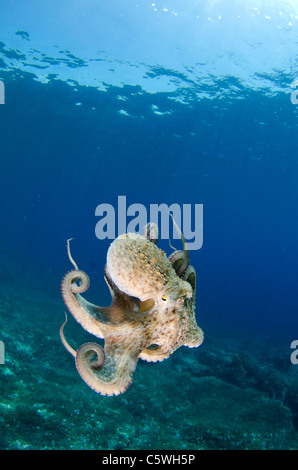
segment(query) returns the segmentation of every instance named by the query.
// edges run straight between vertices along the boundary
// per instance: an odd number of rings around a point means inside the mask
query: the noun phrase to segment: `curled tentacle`
[[[97,377],[95,372],[100,369],[104,365],[105,361],[105,353],[102,347],[96,343],[89,342],[82,345],[78,350],[75,358],[77,370],[82,378],[87,384],[91,388],[98,393],[102,393],[102,387],[100,387],[100,381],[98,381]],[[98,357],[94,360],[95,355]]]
[[[61,283],[61,291],[63,299],[70,312],[77,321],[89,332],[103,339],[103,333],[99,321],[105,320],[108,313],[99,307],[85,300],[80,294],[84,292],[88,289],[90,283],[88,275],[84,272],[78,269],[77,265],[73,259],[70,250],[70,241],[73,239],[67,239],[67,251],[69,259],[75,268],[75,269],[67,273],[64,277]]]
[[[155,244],[157,244],[159,236],[158,226],[154,223],[150,222],[145,226],[144,235],[147,239]]]
[[[83,344],[77,351],[70,346],[66,339],[64,335],[64,327],[68,320],[66,312],[65,315],[65,321],[61,326],[59,331],[61,340],[65,347],[76,360],[76,364],[78,369],[78,365],[86,363],[90,356],[94,356],[95,352],[97,355],[97,361],[92,361],[90,365],[95,369],[99,368],[104,364],[105,360],[105,354],[103,348],[96,343],[91,343],[91,342]],[[79,370],[80,376],[81,374]]]
[[[74,270],[67,273],[64,277],[61,283],[61,291],[64,302],[72,315],[87,331],[103,339],[103,334],[101,326],[98,320],[103,319],[103,314],[100,308],[86,301],[80,294],[85,291],[86,291],[89,286],[89,277],[82,271],[78,270]]]
[[[65,322],[61,325],[60,330],[60,335],[62,343],[65,347],[75,359],[77,369],[80,375],[83,379],[91,388],[99,393],[101,393],[100,389],[94,378],[94,372],[99,369],[104,365],[105,361],[105,353],[102,347],[96,343],[89,342],[84,344],[76,351],[72,348],[66,340],[64,334],[64,327],[67,322],[67,316],[65,312]],[[96,360],[93,359],[95,354],[97,356]]]
[[[61,285],[62,297],[66,291],[73,293],[80,293],[84,292],[89,288],[90,282],[88,275],[84,272],[79,269],[72,256],[70,250],[70,241],[73,239],[71,238],[67,240],[67,251],[69,259],[75,268],[75,269],[67,273],[64,277]]]
[[[62,280],[61,285],[61,291],[63,299],[70,312],[76,317],[78,313],[83,313],[83,308],[80,303],[77,296],[74,294],[79,294],[87,290],[89,286],[89,278],[85,272],[77,270],[72,270],[66,274]],[[79,284],[76,282],[79,281]]]
[[[76,357],[76,363],[77,369],[82,378],[92,390],[102,395],[106,395],[110,396],[120,394],[124,392],[132,382],[132,376],[136,367],[140,351],[134,352],[134,345],[131,346],[131,349],[122,347],[121,344],[116,344],[113,342],[105,344],[105,352],[101,347],[95,343],[87,343],[81,346],[78,351]],[[96,354],[98,359],[93,363],[92,358]]]
[[[178,252],[178,250],[169,255],[168,258],[177,274],[181,271],[181,265],[183,269],[184,269],[183,265],[185,261],[184,258],[184,252],[180,250]],[[179,277],[183,274],[184,271],[182,271]],[[187,268],[188,267],[184,268],[187,269]]]
[[[190,284],[193,290],[193,293],[195,293],[196,289],[196,272],[193,266],[188,266],[188,267],[182,275],[181,278],[186,281]]]
[[[177,265],[175,269],[176,273],[180,278],[184,272],[187,268],[189,264],[189,252],[184,237],[176,223],[174,219],[172,214],[170,213],[174,225],[181,238],[183,246],[183,251],[174,252],[169,258],[172,264],[176,261]],[[182,253],[182,261],[180,261],[180,253]],[[178,264],[178,260],[179,258],[179,262]],[[178,253],[178,255],[175,254]]]
[[[84,272],[79,270],[73,270],[69,272],[64,276],[61,286],[62,293],[62,297],[66,289],[72,293],[82,293],[86,291],[89,287],[90,283],[88,275]]]

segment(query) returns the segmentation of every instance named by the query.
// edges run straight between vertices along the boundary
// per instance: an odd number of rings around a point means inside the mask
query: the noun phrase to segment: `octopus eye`
[[[167,302],[168,301],[168,297],[165,295],[162,296],[162,301]]]

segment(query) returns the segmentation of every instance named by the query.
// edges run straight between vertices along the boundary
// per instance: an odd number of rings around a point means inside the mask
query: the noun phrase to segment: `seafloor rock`
[[[291,436],[293,430],[291,413],[289,409],[276,399],[270,399],[265,395],[253,389],[242,389],[214,377],[201,377],[196,383],[196,387],[192,389],[193,399],[197,401],[193,406],[193,410],[185,420],[189,423],[184,428],[184,434],[187,439],[192,442],[193,448],[198,447],[213,449],[275,449],[282,448],[287,438]]]

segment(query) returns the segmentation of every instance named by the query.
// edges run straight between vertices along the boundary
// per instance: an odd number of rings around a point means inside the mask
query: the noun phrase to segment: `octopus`
[[[87,331],[96,337],[104,339],[104,349],[98,343],[88,342],[79,347],[77,351],[70,346],[64,335],[64,327],[67,321],[67,316],[60,329],[60,336],[63,344],[69,353],[74,357],[77,370],[82,378],[91,389],[102,395],[112,396],[124,393],[131,383],[139,359],[151,362],[163,361],[182,345],[191,348],[198,347],[203,341],[203,332],[196,323],[195,310],[196,271],[189,263],[189,252],[184,238],[177,226],[183,245],[183,250],[173,252],[169,257],[157,246],[158,238],[158,230],[156,224],[148,223],[143,235],[132,233],[122,234],[111,243],[107,253],[107,262],[105,268],[105,280],[110,291],[112,300],[111,305],[106,307],[98,306],[89,302],[81,294],[89,288],[89,279],[86,273],[79,269],[70,252],[70,240],[67,241],[68,258],[75,268],[64,276],[61,285],[62,297],[68,309],[78,323]]]

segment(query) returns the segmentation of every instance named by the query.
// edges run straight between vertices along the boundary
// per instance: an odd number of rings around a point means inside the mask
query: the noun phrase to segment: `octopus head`
[[[192,285],[178,276],[172,264],[164,252],[146,238],[142,236],[131,233],[120,235],[110,246],[107,255],[107,269],[110,276],[120,290],[130,296],[138,298],[143,306],[143,311],[148,306],[155,304],[156,307],[162,310],[183,307],[184,302],[188,302],[192,301],[194,295]]]

